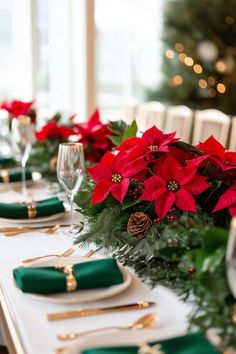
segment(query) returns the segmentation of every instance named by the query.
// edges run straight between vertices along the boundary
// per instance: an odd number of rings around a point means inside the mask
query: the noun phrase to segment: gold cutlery
[[[106,327],[95,329],[90,330],[82,332],[73,332],[66,334],[60,334],[56,337],[60,340],[70,340],[78,338],[87,335],[103,331],[118,330],[138,330],[146,328],[150,328],[154,326],[156,318],[156,314],[152,313],[144,316],[143,316],[129,325],[127,326],[116,326]]]
[[[38,230],[41,232],[47,233],[48,234],[52,234],[56,232],[60,227],[60,225],[54,225],[47,228],[37,228],[39,229],[28,227],[21,227],[17,229],[12,228],[11,230],[9,227],[8,231],[4,231],[4,236],[16,236],[23,233],[26,233]]]
[[[68,257],[75,252],[75,249],[72,247],[70,247],[70,248],[63,252],[64,253],[58,254],[51,254],[43,256],[34,257],[34,258],[23,259],[22,262],[23,263],[30,263],[35,261],[38,260],[45,258],[52,257],[57,257],[59,258],[64,257]]]
[[[55,354],[67,354],[71,353],[72,347],[69,347],[68,346],[64,347],[58,348],[54,350]]]
[[[66,319],[72,318],[79,317],[94,315],[108,313],[123,311],[138,309],[144,309],[149,307],[155,304],[154,302],[144,301],[134,303],[130,304],[124,304],[122,305],[103,308],[99,308],[81,309],[72,311],[68,311],[56,313],[48,314],[47,317],[48,320],[51,321]]]
[[[44,258],[53,257],[63,258],[64,257],[68,257],[74,253],[75,251],[76,250],[72,247],[71,247],[64,252],[60,254],[53,254],[42,256],[31,258],[24,259],[20,262],[25,263],[30,263]],[[92,256],[95,252],[94,250],[91,250],[86,253],[86,254],[81,257],[84,258],[88,258]]]

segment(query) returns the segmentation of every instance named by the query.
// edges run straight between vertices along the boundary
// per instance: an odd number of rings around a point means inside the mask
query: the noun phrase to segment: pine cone
[[[144,238],[149,229],[150,229],[152,222],[148,215],[142,212],[137,212],[133,214],[129,218],[127,226],[127,231],[130,235],[136,237],[134,238],[140,239]]]

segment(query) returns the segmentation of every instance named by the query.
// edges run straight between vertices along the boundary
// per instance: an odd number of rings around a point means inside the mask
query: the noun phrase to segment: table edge
[[[21,340],[19,334],[10,305],[4,293],[2,286],[0,284],[0,317],[2,320],[3,327],[4,333],[8,348],[9,354],[26,354],[26,352],[24,348]]]

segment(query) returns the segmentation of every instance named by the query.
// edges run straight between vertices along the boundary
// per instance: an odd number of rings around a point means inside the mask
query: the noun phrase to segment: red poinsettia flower
[[[112,133],[107,124],[103,124],[100,120],[99,112],[100,111],[96,110],[91,117],[87,123],[74,124],[74,130],[77,135],[78,133],[79,141],[84,144],[85,151],[85,155],[86,159],[92,162],[96,162],[99,161],[106,151],[111,150],[115,145],[110,141],[109,137]]]
[[[145,168],[146,164],[144,160],[139,159],[139,161],[134,163],[130,162],[127,156],[121,153],[115,155],[111,152],[107,152],[101,159],[100,163],[88,169],[89,173],[93,179],[97,183],[94,189],[92,199],[92,204],[96,204],[101,203],[109,195],[110,191],[114,198],[121,203],[127,193],[130,183],[130,178],[136,175]]]
[[[159,163],[154,166],[154,171],[155,175],[149,178],[143,183],[144,187],[144,191],[140,199],[143,200],[154,201],[155,205],[155,209],[159,219],[163,219],[166,215],[174,203],[180,210],[196,212],[196,204],[194,196],[200,194],[206,190],[209,186],[206,181],[206,177],[201,176],[196,174],[201,160],[199,159],[195,164],[193,159],[192,164],[185,167],[182,167],[176,160],[171,157],[168,157],[164,159],[163,163],[159,164]]]
[[[43,126],[41,130],[35,133],[35,135],[38,140],[43,142],[44,141],[47,139],[55,139],[57,138],[63,140],[67,140],[69,136],[73,135],[75,133],[74,132],[71,128],[64,126],[62,126],[58,125],[56,121],[54,120],[52,121],[51,121],[44,126]]]
[[[175,133],[166,134],[161,131],[155,126],[144,132],[141,138],[135,137],[130,138],[121,143],[118,149],[121,151],[128,151],[132,154],[134,158],[143,157],[143,156],[158,152],[169,152],[169,145],[179,140],[179,139],[175,138]]]
[[[35,101],[26,102],[15,100],[11,101],[6,101],[2,102],[1,107],[3,109],[4,109],[9,112],[10,116],[13,118],[15,118],[21,115],[29,115],[31,109],[34,102]]]
[[[229,212],[233,218],[234,215],[235,217],[236,215],[236,181],[234,181],[232,185],[228,188],[224,194],[222,194],[217,203],[213,211],[214,212],[216,212],[223,209],[228,208]]]
[[[216,166],[221,167],[224,171],[236,168],[236,153],[232,152],[226,151],[226,148],[212,136],[210,136],[207,140],[202,143],[201,141],[197,146],[198,149],[209,155],[209,157],[210,161],[214,163]]]

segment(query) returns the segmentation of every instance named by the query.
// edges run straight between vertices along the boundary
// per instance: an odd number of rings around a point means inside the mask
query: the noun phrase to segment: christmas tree
[[[236,114],[236,0],[165,0],[163,32],[163,46],[162,81],[160,87],[155,91],[149,92],[148,100],[158,100],[172,104],[184,104],[190,107],[199,109],[216,108],[228,114]]]

